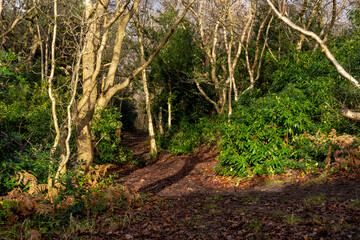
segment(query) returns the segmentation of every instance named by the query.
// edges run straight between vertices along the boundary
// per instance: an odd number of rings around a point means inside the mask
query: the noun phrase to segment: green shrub
[[[0,196],[6,195],[6,193],[12,190],[19,185],[23,190],[27,190],[27,186],[22,186],[16,182],[14,177],[16,172],[26,171],[30,173],[35,176],[40,184],[47,182],[48,175],[49,173],[51,160],[50,153],[50,146],[43,146],[38,144],[34,144],[24,150],[18,151],[12,148],[11,144],[15,139],[8,139],[17,137],[13,135],[2,138],[0,141],[0,151],[4,150],[4,153],[8,151],[10,152],[6,155],[4,154],[0,166]],[[4,155],[8,157],[7,159]]]
[[[218,138],[218,123],[220,119],[216,119],[212,120],[205,118],[199,118],[197,122],[192,124],[185,121],[182,121],[178,127],[174,125],[173,129],[178,129],[166,133],[165,137],[161,137],[158,133],[157,138],[158,145],[165,149],[169,150],[173,154],[188,154],[194,151],[195,147],[205,143],[210,143],[215,142]]]
[[[42,88],[40,75],[29,77],[30,74],[25,73],[26,66],[23,63],[21,56],[11,52],[0,51],[0,145],[0,195],[4,195],[18,185],[13,181],[14,172],[24,170],[33,174],[42,183],[46,181],[49,169],[49,154],[48,139],[52,139],[51,134],[51,127],[52,123],[51,118],[51,110],[50,101],[46,91]]]
[[[96,141],[96,156],[94,162],[98,164],[103,164],[108,163],[120,165],[123,165],[130,162],[132,158],[132,152],[126,148],[122,147],[120,144],[121,140],[120,135],[122,124],[120,120],[121,116],[118,111],[115,107],[110,109],[106,109],[101,113],[101,117],[95,119],[92,126],[92,130],[94,134]]]
[[[15,208],[18,204],[12,201],[8,200],[2,200],[4,201],[0,201],[0,224],[1,224],[7,223],[9,217],[13,216],[14,214],[14,210]]]
[[[270,174],[281,173],[287,168],[298,168],[309,171],[309,166],[316,167],[322,165],[328,153],[329,145],[319,147],[312,144],[312,140],[301,137],[304,132],[314,134],[319,130],[325,133],[329,133],[333,127],[352,133],[354,129],[349,128],[349,121],[340,116],[331,106],[338,106],[332,86],[335,82],[328,78],[321,77],[317,79],[287,84],[279,93],[268,94],[264,97],[252,100],[255,101],[247,106],[241,105],[236,105],[230,123],[224,123],[221,129],[221,136],[220,144],[221,150],[218,167],[220,173],[236,176],[244,176],[252,174]]]

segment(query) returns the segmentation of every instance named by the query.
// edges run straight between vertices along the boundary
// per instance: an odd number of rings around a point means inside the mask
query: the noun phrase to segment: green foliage
[[[212,143],[216,141],[218,137],[218,131],[217,127],[218,125],[215,120],[210,120],[206,118],[201,118],[195,123],[191,123],[184,121],[180,124],[178,128],[175,127],[173,128],[178,130],[167,132],[163,139],[159,134],[157,137],[158,145],[164,149],[168,149],[172,154],[188,154],[194,151],[195,147],[200,145],[204,143]]]
[[[0,51],[0,145],[0,195],[4,195],[18,185],[13,181],[14,172],[24,170],[37,177],[40,183],[46,181],[49,169],[49,149],[47,140],[50,136],[51,122],[51,113],[50,102],[46,93],[41,86],[41,81],[39,77],[28,78],[29,74],[25,75],[25,66],[21,57],[12,52],[8,52]]]
[[[131,160],[132,156],[132,152],[125,148],[120,145],[121,140],[120,136],[122,124],[120,120],[121,116],[116,108],[114,107],[110,109],[106,109],[101,113],[101,117],[95,118],[92,126],[92,130],[96,140],[97,145],[96,146],[97,151],[96,154],[95,163],[100,164],[110,163],[112,164],[123,165],[127,163]]]
[[[220,173],[236,176],[244,176],[254,174],[273,174],[280,173],[289,168],[297,168],[306,171],[323,166],[331,145],[330,141],[315,145],[314,140],[304,137],[303,133],[309,133],[315,135],[316,132],[329,133],[334,128],[341,133],[357,134],[357,126],[349,120],[342,117],[337,109],[341,109],[343,105],[357,107],[359,94],[353,90],[352,86],[340,78],[328,61],[317,53],[307,52],[303,54],[297,54],[295,60],[291,57],[283,58],[278,66],[278,70],[273,72],[271,85],[267,90],[263,89],[250,91],[241,97],[240,104],[236,105],[230,123],[224,122],[221,128],[221,137],[220,144],[221,150],[218,167]]]
[[[0,139],[0,152],[3,152],[2,159],[0,165],[0,196],[6,195],[6,193],[12,190],[16,187],[19,186],[26,190],[27,186],[22,186],[16,182],[14,177],[16,172],[20,172],[24,170],[34,175],[37,179],[39,183],[46,183],[49,172],[51,159],[50,154],[50,146],[44,146],[37,144],[32,145],[20,151],[16,150],[18,146],[12,146],[13,142],[17,141],[16,139],[16,135],[9,135]]]
[[[2,224],[6,223],[11,216],[13,216],[14,212],[14,210],[18,204],[18,203],[8,200],[2,200],[4,201],[0,201],[0,224]]]
[[[14,53],[0,52],[1,61],[0,68],[0,122],[0,130],[7,133],[16,132],[20,135],[21,138],[33,141],[40,141],[44,139],[48,136],[51,125],[51,113],[50,102],[47,95],[41,88],[39,81],[28,80],[22,75],[21,71],[24,67],[18,57]]]
[[[152,112],[157,114],[160,110],[161,106],[166,114],[167,105],[169,98],[172,105],[172,125],[178,125],[185,121],[192,122],[205,115],[210,113],[212,106],[206,101],[199,97],[197,89],[193,81],[194,70],[194,66],[202,66],[201,59],[202,57],[198,48],[192,39],[192,27],[185,21],[186,29],[180,28],[177,29],[164,47],[155,58],[152,64],[151,71],[149,75],[149,89],[154,91],[155,98],[152,101]],[[163,36],[169,29],[171,25],[170,23],[174,21],[176,15],[176,11],[172,10],[159,16],[158,22],[161,27],[160,31],[152,29],[154,35],[159,39],[159,34]]]
[[[113,215],[115,209],[123,209],[129,205],[129,198],[124,193],[123,187],[114,185],[114,179],[118,176],[112,175],[105,178],[100,178],[93,174],[86,176],[80,174],[75,168],[70,171],[59,180],[58,192],[53,202],[43,199],[37,199],[35,204],[30,206],[18,199],[15,201],[6,200],[0,201],[0,221],[1,227],[12,225],[11,228],[1,230],[0,235],[2,238],[17,239],[19,235],[25,235],[29,229],[37,229],[41,234],[43,239],[53,239],[56,235],[60,238],[66,238],[67,234],[71,234],[81,229],[93,230],[89,224],[94,224],[96,218],[101,218],[100,215],[109,217]],[[115,217],[119,221],[125,221],[126,215],[119,217]],[[30,202],[35,200],[27,199]],[[25,215],[20,218],[21,214]],[[138,199],[133,200],[138,201]]]
[[[75,171],[70,171],[62,177],[60,181],[61,187],[59,193],[54,201],[54,205],[56,206],[56,213],[58,213],[63,220],[68,219],[71,215],[75,217],[78,216],[83,216],[87,214],[94,216],[102,213],[108,210],[113,199],[107,199],[105,190],[112,186],[114,176],[112,175],[107,178],[99,179],[95,176],[85,176],[81,174],[80,175]],[[96,181],[96,186],[89,186],[89,179],[91,183]],[[116,199],[120,201],[123,199]]]

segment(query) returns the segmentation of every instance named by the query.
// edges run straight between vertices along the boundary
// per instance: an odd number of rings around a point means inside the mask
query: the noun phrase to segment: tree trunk
[[[95,11],[94,7],[91,2],[87,0],[85,3],[85,16],[86,22],[89,26],[89,29],[85,37],[85,52],[82,58],[83,70],[83,94],[85,97],[88,93],[89,95],[85,104],[79,105],[77,109],[78,113],[76,125],[77,129],[76,133],[77,156],[77,160],[87,167],[91,165],[93,161],[94,154],[93,149],[91,131],[91,121],[94,110],[95,105],[97,96],[97,88],[93,86],[95,81],[93,77],[95,71],[96,51],[97,47],[95,39],[97,34],[97,30],[96,17],[93,11]]]
[[[86,44],[83,57],[83,95],[78,104],[77,133],[78,161],[84,160],[86,164],[86,169],[93,161],[93,148],[91,130],[91,120],[95,117],[101,117],[97,114],[105,109],[112,97],[121,90],[127,87],[134,78],[148,66],[149,66],[157,54],[166,43],[171,36],[186,13],[195,0],[192,0],[169,31],[151,54],[146,62],[142,64],[130,73],[124,80],[119,83],[115,84],[115,74],[118,67],[123,39],[126,34],[126,28],[128,24],[138,7],[140,0],[134,0],[131,8],[129,5],[131,1],[127,1],[120,7],[119,7],[111,20],[106,21],[108,16],[105,11],[110,0],[97,1],[97,4],[93,6],[91,0],[85,0],[85,18],[88,25],[87,32],[84,39]],[[112,49],[113,56],[100,94],[97,94],[98,76],[100,73],[102,61],[102,53],[106,45],[108,31],[112,24],[118,20],[117,36],[113,50]],[[101,29],[99,24],[104,23]]]
[[[171,130],[172,117],[172,113],[171,98],[171,90],[170,93],[170,97],[169,95],[167,103],[168,107],[168,129]]]
[[[149,92],[148,88],[147,81],[146,69],[142,69],[142,81],[144,90],[146,106],[146,109],[148,121],[148,128],[150,140],[150,153],[153,154],[157,154],[157,148],[155,139],[155,135],[151,111],[151,105]],[[143,41],[143,37],[140,25],[139,16],[137,16],[136,21],[135,19],[138,32],[138,40],[140,48],[141,65],[145,63],[145,55]]]
[[[158,123],[158,127],[161,135],[164,135],[163,125],[162,116],[162,110],[163,110],[161,106],[159,110],[158,121],[159,121]]]
[[[344,117],[348,118],[353,120],[360,121],[360,112],[356,112],[348,109],[346,108],[342,109],[342,112],[341,112]]]
[[[153,154],[157,154],[157,149],[155,137],[155,132],[154,130],[152,117],[151,110],[150,98],[148,88],[147,86],[146,73],[144,69],[142,75],[145,95],[146,105],[146,110],[148,119],[148,123],[150,142],[150,153]]]

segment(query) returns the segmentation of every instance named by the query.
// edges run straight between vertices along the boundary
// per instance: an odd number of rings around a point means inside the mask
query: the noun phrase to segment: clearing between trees
[[[216,157],[218,153],[215,146],[202,145],[191,154],[178,156],[172,156],[167,153],[161,154],[158,160],[143,168],[124,168],[113,171],[119,174],[117,182],[125,186],[133,194],[145,194],[147,201],[134,202],[127,212],[129,223],[109,229],[100,229],[96,234],[83,232],[77,234],[90,236],[94,239],[100,238],[127,239],[360,239],[360,233],[359,225],[360,219],[360,200],[359,169],[328,175],[322,173],[312,176],[306,176],[296,172],[270,177],[256,177],[238,180],[215,175],[214,169],[217,163]],[[146,157],[149,151],[144,150],[146,146],[146,134],[135,134],[124,139],[123,144],[133,150],[135,157],[141,158]]]

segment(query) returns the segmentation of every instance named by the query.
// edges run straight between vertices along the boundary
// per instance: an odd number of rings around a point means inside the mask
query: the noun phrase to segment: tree
[[[150,153],[153,154],[157,154],[158,152],[156,144],[154,127],[151,110],[151,102],[150,97],[147,80],[146,68],[144,68],[141,75],[145,98],[145,106],[147,115],[148,127],[149,134],[150,140]],[[139,42],[141,64],[145,64],[145,52],[144,48],[143,29],[145,27],[141,25],[139,17],[139,13],[138,11],[135,20],[138,36],[138,44]]]
[[[87,0],[84,7],[84,13],[87,32],[84,37],[84,54],[82,57],[83,68],[82,95],[77,105],[76,123],[77,157],[78,161],[85,161],[87,167],[91,165],[93,160],[93,148],[91,132],[91,122],[94,117],[100,117],[100,113],[107,105],[113,96],[119,91],[127,87],[131,81],[151,63],[159,51],[166,43],[171,36],[191,5],[195,0],[191,1],[180,16],[176,20],[174,25],[164,37],[145,62],[141,62],[138,66],[124,77],[120,81],[116,79],[116,74],[121,58],[121,54],[123,42],[129,22],[136,12],[139,6],[140,0],[126,1],[121,4],[117,4],[115,10],[110,12],[108,0],[94,2]],[[117,24],[116,37],[108,70],[106,72],[102,63],[103,58],[102,55],[108,39],[108,34],[111,26],[116,23]],[[103,74],[101,82],[99,80],[100,74]],[[110,14],[113,18],[108,18]]]

